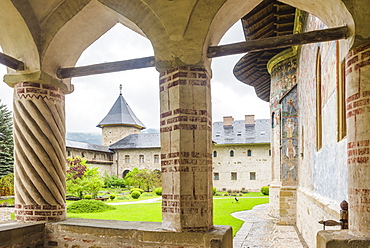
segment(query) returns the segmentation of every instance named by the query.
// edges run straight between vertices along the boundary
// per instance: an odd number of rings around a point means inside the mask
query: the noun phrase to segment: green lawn
[[[146,203],[144,204],[137,204],[117,205],[115,210],[98,213],[80,214],[74,214],[68,213],[67,218],[77,218],[100,219],[122,220],[127,221],[137,221],[160,222],[162,221],[161,210],[161,203]],[[268,198],[259,198],[240,198],[237,204],[233,198],[228,198],[214,199],[214,225],[228,225],[233,227],[233,236],[238,231],[243,223],[244,222],[229,215],[234,212],[253,209],[252,208],[256,205],[268,203]]]

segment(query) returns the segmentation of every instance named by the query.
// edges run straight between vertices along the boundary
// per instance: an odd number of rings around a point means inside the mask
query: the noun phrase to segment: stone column
[[[65,142],[65,119],[64,96],[62,90],[48,84],[32,82],[25,82],[17,84],[14,88],[14,147],[15,171],[16,219],[20,221],[56,221],[66,219],[65,206],[65,193],[66,189],[65,176],[66,165]]]
[[[210,78],[205,68],[195,67],[177,67],[160,74],[160,104],[161,126],[161,162],[163,182],[162,206],[163,228],[176,231],[206,231],[213,227],[212,168],[212,134]]]
[[[347,91],[346,95],[347,123],[347,133],[348,173],[349,215],[349,229],[354,235],[362,237],[370,238],[370,145],[370,42],[356,48],[348,53],[346,60],[346,81]]]

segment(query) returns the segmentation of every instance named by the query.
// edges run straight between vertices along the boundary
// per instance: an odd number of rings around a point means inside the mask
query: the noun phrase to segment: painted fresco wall
[[[287,93],[281,102],[282,110],[281,122],[282,132],[282,147],[280,180],[281,180],[283,186],[297,186],[298,178],[298,161],[299,157],[298,148],[298,110],[297,91],[295,86],[291,91]]]
[[[298,135],[301,141],[298,145],[298,153],[303,153],[303,157],[299,157],[299,186],[297,198],[297,226],[306,241],[310,247],[316,247],[316,233],[323,228],[317,222],[322,219],[335,219],[339,218],[339,205],[341,201],[347,199],[347,186],[346,139],[337,142],[337,94],[336,89],[338,77],[337,45],[336,42],[324,42],[326,43],[310,44],[302,46],[299,54],[297,78],[297,93],[299,113],[298,121],[299,125],[298,131]],[[321,86],[322,97],[321,101],[322,107],[322,148],[317,151],[316,142],[316,65],[317,53],[319,46],[321,55],[321,72],[322,88]],[[327,28],[317,17],[309,15],[306,22],[305,31]]]

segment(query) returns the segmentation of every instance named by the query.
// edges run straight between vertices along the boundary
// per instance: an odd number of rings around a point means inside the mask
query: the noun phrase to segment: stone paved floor
[[[252,210],[238,212],[231,214],[235,217],[245,221],[245,222],[234,238],[234,248],[307,248],[306,244],[302,244],[294,226],[284,226],[276,224],[277,220],[274,218],[267,215],[268,211],[268,204],[255,206]]]

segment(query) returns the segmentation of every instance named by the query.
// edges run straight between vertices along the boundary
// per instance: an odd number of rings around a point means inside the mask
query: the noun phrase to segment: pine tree
[[[1,103],[0,99],[0,177],[1,177],[13,172],[13,167],[14,161],[13,154],[14,144],[13,146],[12,125],[12,114],[10,110],[8,110],[7,106]]]

